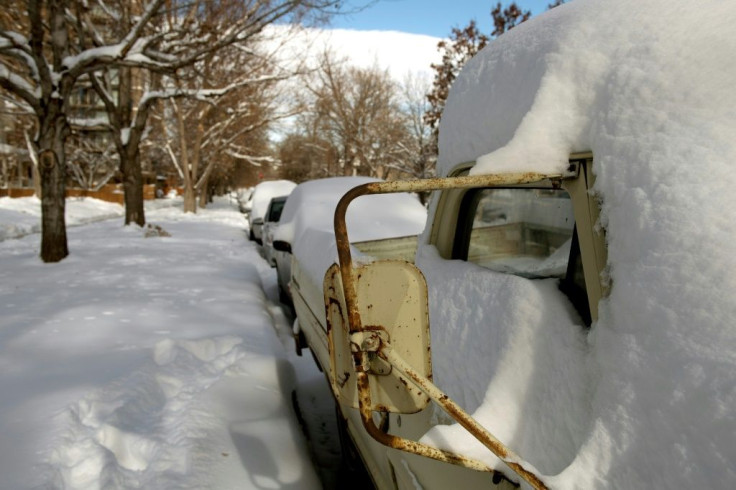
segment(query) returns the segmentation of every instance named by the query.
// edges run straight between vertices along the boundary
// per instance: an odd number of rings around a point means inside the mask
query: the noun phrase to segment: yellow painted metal
[[[361,266],[353,270],[364,332],[375,332],[394,344],[403,358],[421,375],[431,379],[431,359],[429,353],[429,328],[426,283],[422,274],[413,264],[399,260],[382,260]],[[334,265],[325,276],[324,286],[330,355],[329,379],[336,397],[355,408],[359,407],[355,369],[354,356],[365,350],[351,335],[344,313],[346,309],[338,266]],[[430,399],[419,389],[410,389],[403,378],[396,376],[389,365],[375,354],[365,356],[366,365],[361,367],[370,377],[372,410],[384,412],[414,413],[426,407]]]
[[[565,174],[545,175],[531,173],[472,176],[364,184],[350,191],[342,198],[335,211],[335,230],[340,266],[332,266],[325,279],[325,292],[332,367],[335,374],[331,380],[337,397],[359,409],[364,427],[373,438],[385,445],[411,453],[471,468],[489,470],[485,465],[461,455],[438,450],[417,442],[388,434],[377,427],[372,416],[373,410],[403,412],[404,406],[394,401],[391,390],[377,388],[382,379],[390,379],[397,393],[403,391],[414,401],[413,389],[417,388],[433,400],[533,488],[540,490],[548,488],[534,468],[511,451],[432,383],[428,327],[410,313],[405,317],[413,320],[404,327],[407,320],[399,319],[395,312],[418,302],[426,309],[426,285],[420,272],[410,274],[422,285],[414,285],[414,279],[398,284],[413,284],[406,288],[417,292],[405,293],[386,287],[412,265],[401,261],[390,261],[370,272],[362,267],[353,268],[345,218],[348,205],[361,195],[502,186],[522,186],[542,181],[569,189],[574,202],[576,222],[586,230],[594,230],[598,207],[589,193],[592,183],[592,155],[586,154],[571,158],[571,166]],[[605,293],[605,287],[600,281],[601,270],[605,263],[605,244],[603,234],[593,231],[590,237],[581,237],[581,247],[593,252],[583,256],[586,282],[596,282],[595,290],[589,298],[593,315],[597,318],[597,302]],[[423,346],[418,351],[405,343]],[[426,366],[427,373],[417,370],[417,366]],[[406,336],[395,335],[405,329]],[[387,313],[377,313],[388,306]],[[368,279],[361,285],[364,274]],[[423,336],[426,329],[426,344]]]

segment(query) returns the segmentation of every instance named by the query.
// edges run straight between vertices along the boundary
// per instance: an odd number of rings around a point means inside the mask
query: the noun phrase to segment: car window
[[[466,259],[489,269],[531,278],[552,277],[564,278],[567,272],[574,227],[574,216],[570,197],[566,191],[558,189],[516,188],[489,188],[477,190],[471,198],[470,209],[472,220],[467,239]]]
[[[268,215],[266,221],[273,222],[278,222],[282,213],[286,200],[282,200],[273,200],[270,206]]]

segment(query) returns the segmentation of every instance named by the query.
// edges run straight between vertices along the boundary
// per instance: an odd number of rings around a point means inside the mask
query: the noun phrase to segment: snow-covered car
[[[736,191],[736,28],[736,3],[713,0],[575,0],[522,24],[492,42],[465,65],[452,86],[440,121],[437,179],[365,184],[345,195],[334,215],[340,265],[307,260],[328,238],[313,237],[306,245],[305,273],[292,271],[292,291],[301,329],[316,333],[307,339],[335,394],[343,433],[349,435],[379,489],[507,488],[621,490],[690,488],[727,489],[736,488]],[[343,226],[343,215],[372,194],[436,189],[430,203],[427,228],[419,240],[416,263],[366,260],[348,246],[358,235]]]
[[[270,202],[273,197],[288,195],[297,184],[288,180],[275,180],[261,182],[255,186],[251,199],[251,208],[248,214],[249,234],[249,239],[260,244],[262,243],[262,228],[266,211]]]
[[[252,194],[254,189],[251,187],[246,188],[241,188],[236,191],[236,198],[238,205],[239,211],[245,215],[246,215],[246,218],[252,207]]]
[[[282,301],[288,303],[301,294],[310,294],[314,290],[305,281],[313,282],[314,273],[319,275],[319,284],[325,271],[336,258],[333,223],[335,207],[344,193],[359,185],[380,180],[366,177],[335,177],[310,181],[299,184],[291,193],[284,207],[279,224],[274,235],[274,254],[277,271],[279,291]],[[357,247],[366,247],[375,241],[405,236],[402,249],[413,256],[417,234],[423,230],[426,220],[426,210],[414,194],[398,194],[387,199],[367,198],[357,204],[348,217],[348,227],[353,234]],[[305,303],[303,299],[298,298],[299,304]],[[304,271],[310,272],[302,278]]]
[[[273,253],[273,236],[278,224],[285,204],[287,200],[288,196],[280,196],[271,199],[264,217],[264,221],[262,229],[262,245],[264,257],[271,267],[277,267]]]

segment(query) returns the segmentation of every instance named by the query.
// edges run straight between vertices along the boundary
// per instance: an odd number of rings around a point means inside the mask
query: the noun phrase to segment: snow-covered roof
[[[285,204],[274,239],[291,243],[293,253],[311,276],[315,284],[320,284],[327,269],[337,258],[333,224],[335,209],[341,197],[351,189],[365,183],[378,181],[378,179],[366,177],[335,177],[304,182],[296,187]],[[351,243],[380,239],[415,235],[423,231],[426,221],[426,210],[415,195],[402,193],[382,196],[364,196],[353,201],[348,209],[346,220]]]
[[[589,331],[580,327],[554,284],[484,271],[473,265],[443,262],[430,247],[420,251],[419,262],[429,281],[435,378],[505,442],[539,468],[553,488],[619,489],[670,488],[733,488],[736,483],[736,227],[736,29],[736,2],[655,0],[574,0],[513,29],[493,42],[465,66],[452,88],[440,127],[440,174],[445,175],[460,162],[477,161],[473,174],[512,171],[560,172],[572,151],[594,152],[595,191],[602,202],[601,224],[606,228],[611,293],[600,305],[600,318]],[[458,428],[443,427],[425,436],[436,444],[489,458]]]
[[[724,150],[733,150],[736,65],[734,61],[736,38],[731,27],[736,13],[734,3],[711,0],[696,3],[683,0],[616,0],[575,0],[522,24],[497,39],[466,64],[451,89],[441,121],[439,171],[443,176],[456,164],[481,158],[476,173],[522,167],[537,170],[560,169],[571,150],[592,150],[601,156],[613,137],[628,136],[627,145],[617,145],[617,157],[630,150],[646,161],[649,154],[673,154],[678,162],[689,159],[697,148],[725,159]],[[684,155],[675,148],[690,148]]]
[[[292,190],[296,187],[296,183],[288,180],[275,180],[273,181],[265,181],[256,185],[251,198],[252,202],[251,212],[250,216],[252,220],[259,218],[263,218],[266,212],[271,199],[275,197],[279,197],[290,194]]]
[[[295,188],[285,206],[280,221],[280,239],[290,241],[294,249],[299,249],[298,242],[306,231],[317,230],[333,233],[334,212],[338,202],[347,191],[362,184],[381,180],[368,177],[334,177],[304,182]],[[358,242],[377,239],[406,236],[419,233],[423,230],[426,218],[426,211],[415,196],[408,194],[396,194],[383,197],[368,196],[359,198],[348,208],[347,221],[350,242]]]

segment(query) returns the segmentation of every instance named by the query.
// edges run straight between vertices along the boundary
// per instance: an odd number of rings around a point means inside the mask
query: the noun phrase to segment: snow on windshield
[[[602,202],[601,224],[606,228],[612,291],[600,306],[600,320],[586,331],[552,280],[534,281],[483,270],[471,264],[450,266],[426,246],[418,260],[429,281],[435,379],[500,438],[549,477],[544,480],[555,488],[733,488],[736,477],[736,323],[736,220],[732,217],[736,204],[736,64],[732,63],[736,47],[736,3],[711,0],[696,2],[664,0],[576,0],[525,23],[495,41],[467,65],[453,85],[441,123],[439,173],[444,175],[461,162],[478,161],[472,174],[512,171],[560,172],[572,151],[593,151],[596,192]],[[444,426],[430,432],[425,439],[439,446],[477,453],[489,462],[494,460],[457,426]]]
[[[272,198],[289,195],[296,185],[294,182],[286,180],[277,180],[275,181],[267,181],[259,183],[255,188],[253,192],[251,214],[252,219],[263,218],[267,210],[269,204]]]

